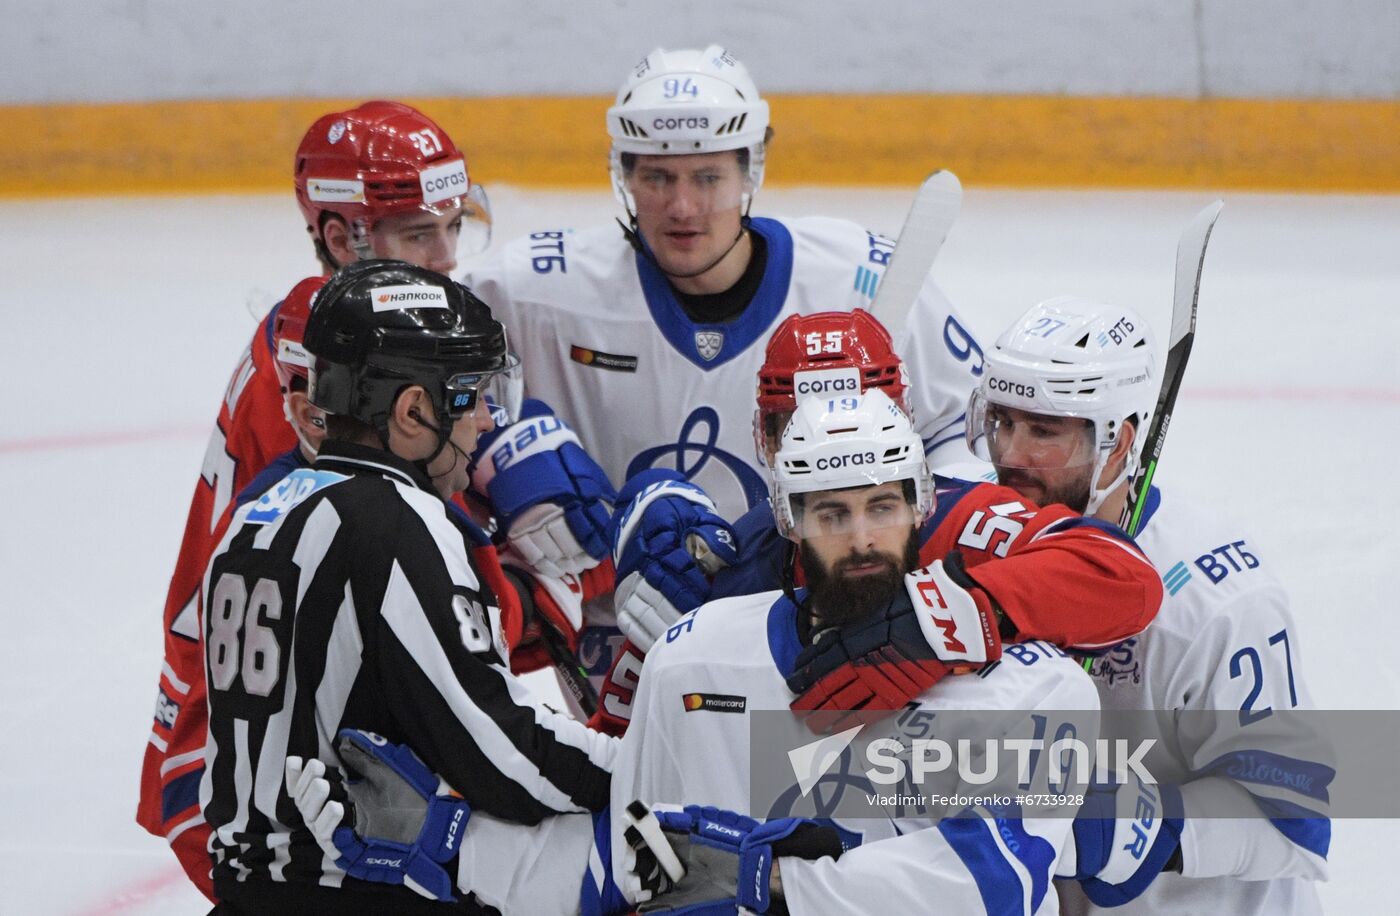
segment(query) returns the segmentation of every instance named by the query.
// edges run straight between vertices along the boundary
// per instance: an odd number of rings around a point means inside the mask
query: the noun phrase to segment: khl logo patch
[[[723,332],[713,331],[696,331],[695,336],[695,342],[697,350],[700,356],[707,361],[714,359],[719,353],[723,345],[724,337]]]

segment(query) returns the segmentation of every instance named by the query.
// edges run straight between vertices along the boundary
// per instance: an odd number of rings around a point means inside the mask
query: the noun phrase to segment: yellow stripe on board
[[[770,98],[776,135],[769,160],[768,180],[776,184],[913,184],[937,166],[952,168],[969,186],[1222,188],[1400,193],[1400,101],[1274,100],[1068,97],[1064,96],[781,95]],[[326,111],[355,105],[359,100],[301,99],[0,107],[7,138],[0,148],[0,197],[288,190],[295,144],[308,124]],[[605,97],[408,99],[436,119],[467,149],[471,171],[479,180],[529,186],[606,186]]]

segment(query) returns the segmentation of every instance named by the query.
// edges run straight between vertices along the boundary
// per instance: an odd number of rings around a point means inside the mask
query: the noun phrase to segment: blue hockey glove
[[[714,504],[701,488],[684,480],[678,472],[654,468],[634,476],[625,484],[617,504],[622,507],[611,523],[610,531],[617,585],[614,599],[619,629],[644,652],[682,615],[709,600],[710,574],[735,563],[738,558],[732,526],[718,515]]]
[[[737,813],[713,807],[658,808],[650,810],[640,802],[633,802],[626,811],[628,856],[624,864],[630,882],[635,875],[643,889],[654,889],[654,893],[643,896],[635,885],[627,888],[641,903],[638,913],[703,914],[732,914],[739,908],[759,913],[781,910],[770,893],[773,864],[782,855],[814,860],[826,856],[839,858],[844,848],[836,829],[804,818],[784,818],[761,823]]]
[[[1075,855],[1072,874],[1068,857],[1061,856],[1059,877],[1072,877],[1079,881],[1087,897],[1101,907],[1121,906],[1140,896],[1163,870],[1180,871],[1179,846],[1183,824],[1181,792],[1174,785],[1142,783],[1135,773],[1130,772],[1122,783],[1096,783],[1090,786],[1073,824],[1072,833]]]
[[[347,780],[338,769],[316,759],[287,758],[286,775],[288,793],[320,846],[350,877],[379,883],[400,884],[431,900],[453,901],[453,879],[442,866],[457,855],[472,809],[407,746],[395,745],[370,732],[342,729],[338,734],[337,751],[348,770],[359,777]]]
[[[485,496],[513,548],[528,566],[545,576],[559,578],[591,569],[607,554],[609,518],[617,496],[603,469],[584,451],[576,434],[543,401],[528,399],[522,403],[520,420],[484,435],[473,458],[472,490]]]

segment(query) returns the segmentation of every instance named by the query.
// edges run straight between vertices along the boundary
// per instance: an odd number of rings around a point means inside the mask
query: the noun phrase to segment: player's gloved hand
[[[1001,642],[992,600],[967,574],[957,551],[904,577],[905,588],[880,612],[864,620],[816,633],[811,644],[800,653],[787,685],[797,696],[790,705],[814,732],[823,733],[839,727],[851,712],[895,711],[915,699],[948,674],[971,670],[1001,657]]]
[[[553,653],[561,651],[569,655],[576,655],[578,650],[578,636],[583,616],[583,589],[578,577],[553,578],[529,573],[511,565],[503,565],[504,574],[520,604],[522,617],[522,635],[511,656],[511,669],[519,675],[548,666],[553,660]]]
[[[628,825],[624,833],[629,849],[624,865],[631,898],[640,902],[638,913],[731,914],[738,908],[758,913],[787,912],[780,897],[772,895],[772,873],[775,860],[786,855],[810,860],[828,856],[839,858],[843,850],[840,836],[834,828],[803,818],[777,819],[762,823],[734,812],[712,807],[688,806],[681,809],[659,806],[653,809],[634,801],[625,812]]]
[[[533,570],[554,578],[582,572],[597,565],[608,552],[608,526],[616,494],[603,469],[584,451],[576,434],[542,401],[527,398],[522,405],[520,420],[482,436],[472,462],[472,491],[486,496],[512,547]]]
[[[644,652],[684,614],[708,600],[711,574],[738,561],[733,527],[718,515],[714,504],[701,488],[684,480],[678,472],[654,468],[634,476],[624,486],[617,504],[622,507],[609,526],[617,581],[614,603],[618,625],[624,634]]]
[[[1141,895],[1160,872],[1181,870],[1180,837],[1183,826],[1181,793],[1175,785],[1142,783],[1135,772],[1129,771],[1120,783],[1095,783],[1090,786],[1074,821],[1071,836],[1056,867],[1057,876],[1078,879],[1087,897],[1102,908],[1123,905]]]
[[[456,856],[472,809],[407,746],[395,745],[370,732],[342,728],[337,737],[337,751],[353,778],[346,780],[339,770],[317,759],[306,760],[293,756],[286,760],[287,791],[321,848],[352,878],[388,884],[402,884],[426,898],[453,902],[453,880],[442,865]]]

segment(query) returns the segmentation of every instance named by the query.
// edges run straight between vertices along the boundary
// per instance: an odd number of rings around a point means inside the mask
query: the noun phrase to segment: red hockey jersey
[[[209,557],[218,540],[220,521],[233,500],[272,460],[297,445],[296,435],[284,416],[283,403],[275,363],[274,325],[281,301],[260,324],[229,380],[190,506],[175,569],[167,593],[163,615],[165,649],[152,728],[143,760],[137,822],[151,833],[168,839],[192,880],[212,899],[209,858],[205,845],[208,835],[198,801],[207,720],[197,592]],[[326,280],[321,276],[300,281],[286,297],[310,297]]]

